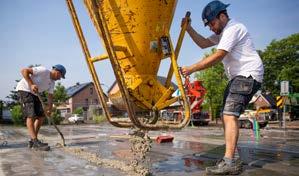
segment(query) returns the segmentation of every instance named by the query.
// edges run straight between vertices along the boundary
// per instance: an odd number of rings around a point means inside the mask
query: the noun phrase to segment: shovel
[[[64,137],[62,133],[59,129],[54,122],[51,117],[49,117],[45,112],[45,115],[50,123],[51,124],[55,127],[56,130],[59,134],[62,140],[62,146],[66,146]],[[45,106],[44,102],[43,102],[41,97],[40,94],[37,94],[38,97],[42,105],[42,107],[45,111]]]

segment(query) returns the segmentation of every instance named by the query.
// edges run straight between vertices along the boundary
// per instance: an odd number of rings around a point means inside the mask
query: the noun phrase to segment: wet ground
[[[66,140],[67,147],[63,148],[55,145],[61,141],[59,136],[53,127],[49,126],[43,126],[39,138],[49,143],[51,147],[51,151],[47,152],[34,151],[27,148],[27,132],[25,127],[0,126],[0,175],[16,175],[20,176],[37,175],[103,175],[138,175],[127,167],[133,159],[131,151],[130,134],[132,129],[126,129],[116,128],[108,124],[101,125],[87,124],[82,125],[63,125],[58,127],[63,133]],[[152,147],[146,158],[145,164],[152,174],[161,176],[204,175],[205,167],[213,165],[217,159],[222,157],[224,150],[224,141],[223,130],[219,127],[205,126],[207,127],[188,127],[178,131],[169,131],[149,132],[149,136],[153,139]],[[299,175],[299,131],[293,130],[261,129],[259,138],[250,129],[241,129],[237,157],[241,157],[244,163],[244,172],[240,175],[269,175],[273,176],[280,175]],[[159,135],[174,135],[173,143],[164,143],[158,144],[153,140]]]

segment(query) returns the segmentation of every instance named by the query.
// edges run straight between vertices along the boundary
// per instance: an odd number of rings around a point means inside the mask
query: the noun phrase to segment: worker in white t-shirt
[[[38,150],[48,151],[50,148],[47,143],[46,144],[37,139],[39,130],[45,118],[45,114],[50,115],[52,110],[53,102],[52,104],[55,81],[60,79],[65,78],[66,70],[64,66],[57,64],[52,67],[52,70],[49,70],[42,66],[27,68],[22,69],[21,73],[22,73],[23,78],[17,85],[16,90],[20,98],[22,108],[22,112],[24,117],[26,121],[26,125],[30,136],[28,147],[33,149]],[[45,112],[39,99],[36,94],[44,92],[46,91],[48,94],[48,104],[47,108]]]
[[[181,71],[184,76],[190,75],[191,73],[211,67],[222,60],[226,74],[229,79],[229,82],[224,93],[222,115],[222,119],[224,126],[225,140],[226,148],[224,156],[215,166],[206,168],[207,174],[234,174],[242,172],[242,163],[234,157],[239,134],[238,118],[248,104],[252,97],[262,85],[264,71],[262,61],[255,48],[251,37],[246,27],[242,24],[232,19],[230,19],[226,10],[229,4],[225,4],[220,1],[212,1],[206,5],[202,13],[202,19],[205,26],[209,26],[210,30],[215,33],[211,36],[206,38],[197,33],[191,26],[191,20],[188,22],[187,31],[195,43],[201,48],[205,48],[217,45],[217,49],[216,52],[209,56],[190,66],[182,67]],[[182,22],[183,23],[187,22],[185,17]]]

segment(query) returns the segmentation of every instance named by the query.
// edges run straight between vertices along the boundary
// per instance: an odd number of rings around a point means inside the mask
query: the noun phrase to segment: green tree
[[[56,124],[60,124],[61,122],[62,120],[63,122],[63,118],[61,116],[59,111],[55,108],[54,108],[51,115],[53,117],[51,117],[55,125]]]
[[[76,108],[73,113],[74,114],[83,115],[83,108],[81,107],[77,108]]]
[[[273,40],[267,47],[264,52],[260,52],[261,57],[263,61],[265,70],[263,88],[263,90],[267,90],[271,91],[274,95],[278,95],[280,91],[280,87],[274,84],[275,82],[283,80],[287,80],[291,81],[291,84],[294,92],[299,92],[299,37],[299,33],[297,33],[285,38],[277,41]]]
[[[19,102],[19,96],[16,90],[15,91],[16,87],[16,86],[12,89],[14,90],[11,90],[9,95],[5,97],[10,100],[7,102],[6,103],[8,108],[12,108],[13,106],[21,104]],[[17,83],[21,80],[15,80],[16,84]]]
[[[226,86],[227,82],[227,78],[224,73],[224,69],[223,64],[220,62],[215,65],[214,66],[199,72],[197,72],[195,76],[197,80],[202,80],[203,84],[207,91],[207,93],[205,97],[205,102],[204,107],[206,110],[206,106],[207,107],[213,119],[219,115],[221,109],[223,97],[224,90]],[[213,48],[210,53],[206,53],[204,57],[207,57],[217,51]]]
[[[54,123],[56,124],[60,124],[63,119],[61,116],[60,112],[56,107],[60,105],[65,102],[68,98],[66,90],[64,86],[59,82],[58,83],[55,87],[53,94],[53,103],[55,106],[52,111],[51,118],[52,118]],[[48,94],[49,93],[45,92],[43,97],[42,97],[44,100],[44,102],[47,101]]]
[[[65,87],[59,82],[55,87],[55,88],[53,96],[53,101],[56,106],[58,106],[62,103],[64,103],[68,98],[68,97]]]
[[[22,116],[22,110],[20,105],[17,105],[13,106],[11,110],[12,120],[15,125],[20,125],[24,124]]]

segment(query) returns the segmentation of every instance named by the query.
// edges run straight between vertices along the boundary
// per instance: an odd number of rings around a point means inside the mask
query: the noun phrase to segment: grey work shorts
[[[35,95],[29,92],[23,91],[18,91],[19,97],[20,97],[20,101],[22,108],[23,117],[26,118],[28,117],[33,118],[44,117],[44,111],[41,103],[38,97]]]
[[[237,76],[231,80],[228,84],[226,88],[224,93],[223,104],[222,114],[225,115],[232,115],[238,118],[239,117],[241,113],[243,113],[250,100],[251,100],[254,94],[260,89],[261,85],[262,84],[258,82],[251,77]]]

